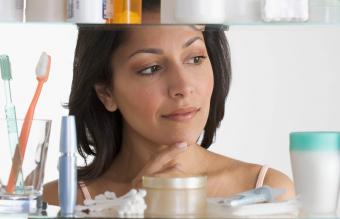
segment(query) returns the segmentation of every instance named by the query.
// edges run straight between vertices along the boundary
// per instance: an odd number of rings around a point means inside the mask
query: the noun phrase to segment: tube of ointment
[[[244,192],[235,195],[229,198],[220,201],[220,204],[230,207],[235,207],[244,205],[251,204],[266,202],[271,202],[275,201],[275,198],[280,195],[285,193],[286,191],[285,189],[273,188],[272,188],[268,186],[264,186]]]
[[[59,160],[59,185],[58,183],[59,200],[61,215],[62,217],[66,217],[74,215],[75,208],[76,204],[77,188],[77,165],[75,152],[77,147],[77,141],[75,120],[74,116],[63,116],[61,125],[60,146],[60,150],[61,154]]]

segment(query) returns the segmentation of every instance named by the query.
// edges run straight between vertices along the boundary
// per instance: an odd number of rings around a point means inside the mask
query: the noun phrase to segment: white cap
[[[68,116],[63,116],[62,119],[61,125],[60,144],[60,152],[63,153],[73,153],[76,151],[77,147],[77,139],[76,130],[75,117],[72,115]]]

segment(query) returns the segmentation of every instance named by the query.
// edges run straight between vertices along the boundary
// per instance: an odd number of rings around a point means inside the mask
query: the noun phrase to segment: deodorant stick
[[[59,203],[61,210],[61,216],[72,216],[74,213],[76,203],[77,189],[77,165],[75,151],[76,153],[77,143],[75,117],[73,116],[63,116],[61,126],[60,147],[59,170],[59,182],[58,186],[59,196]]]

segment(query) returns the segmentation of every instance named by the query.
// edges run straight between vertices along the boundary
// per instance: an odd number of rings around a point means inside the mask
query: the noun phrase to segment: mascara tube
[[[61,210],[61,216],[65,217],[74,215],[77,193],[77,165],[75,151],[76,153],[77,143],[75,117],[73,116],[63,116],[61,125],[60,146],[59,169],[59,180],[58,187],[59,203]]]

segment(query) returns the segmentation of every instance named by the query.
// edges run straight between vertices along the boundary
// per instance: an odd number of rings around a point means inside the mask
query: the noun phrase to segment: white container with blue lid
[[[335,216],[337,205],[340,181],[340,132],[294,132],[290,134],[290,153],[293,176],[296,193],[300,200],[304,211],[310,215],[330,215]]]

